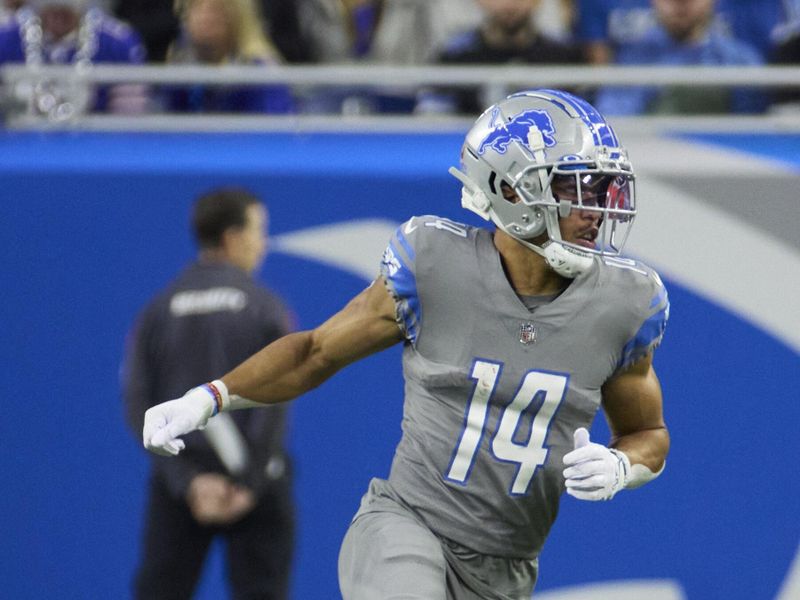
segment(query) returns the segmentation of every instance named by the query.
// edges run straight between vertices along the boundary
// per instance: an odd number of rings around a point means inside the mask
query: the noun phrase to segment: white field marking
[[[800,353],[800,322],[797,318],[797,300],[800,296],[800,252],[779,239],[751,226],[745,221],[680,190],[645,177],[639,181],[640,213],[632,230],[627,250],[678,283],[685,286],[756,325]]]
[[[595,583],[549,591],[536,592],[533,597],[537,600],[607,600],[611,597],[615,600],[641,600],[645,598],[649,600],[686,600],[686,595],[678,581],[653,579],[655,580],[625,580]]]
[[[797,600],[800,596],[800,545],[797,552],[786,576],[779,592],[775,600]]]
[[[360,219],[319,226],[279,235],[272,238],[271,243],[274,251],[309,259],[336,267],[370,281],[379,275],[382,254],[399,224],[388,220],[378,219]]]
[[[760,177],[776,174],[787,175],[787,164],[775,159],[769,159],[746,153],[746,149],[739,150],[715,145],[711,143],[642,135],[632,132],[623,140],[639,180],[645,174],[654,174],[671,176],[692,175],[709,177],[723,175],[730,178]]]

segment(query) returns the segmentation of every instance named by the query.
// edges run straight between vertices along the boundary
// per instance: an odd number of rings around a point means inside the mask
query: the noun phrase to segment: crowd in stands
[[[210,65],[241,64],[269,69],[281,64],[494,65],[609,65],[732,65],[797,64],[800,59],[800,0],[26,0],[0,0],[0,63],[93,65],[99,63]],[[35,110],[53,116],[83,110],[132,114],[139,112],[252,113],[441,113],[473,115],[498,98],[484,98],[485,90],[442,86],[419,89],[401,85],[388,89],[340,86],[299,90],[283,85],[177,85],[149,87],[130,85],[106,86],[81,99],[76,92],[42,81],[33,92]],[[757,113],[798,102],[798,90],[743,89],[661,86],[612,86],[580,92],[589,95],[605,114]],[[529,87],[539,85],[533,68]]]

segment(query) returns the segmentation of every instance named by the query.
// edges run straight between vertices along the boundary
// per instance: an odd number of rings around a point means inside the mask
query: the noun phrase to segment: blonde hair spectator
[[[168,63],[215,66],[226,64],[237,64],[273,68],[282,58],[263,32],[259,10],[252,0],[177,0],[175,8],[181,22],[181,36],[171,45],[167,58]],[[294,111],[294,99],[289,86],[276,84],[266,85],[253,83],[238,85],[183,85],[166,87],[162,94],[162,106],[169,112],[222,113],[288,113]]]
[[[193,47],[194,51],[202,61],[220,63],[232,60],[240,62],[280,62],[282,58],[276,48],[263,32],[260,11],[252,0],[176,0],[175,7],[185,30],[188,45]],[[177,49],[173,47],[170,52],[170,59]]]

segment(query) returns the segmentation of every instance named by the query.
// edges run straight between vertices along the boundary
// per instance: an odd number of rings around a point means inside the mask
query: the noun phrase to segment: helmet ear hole
[[[497,179],[497,174],[495,171],[491,171],[488,181],[488,185],[490,190],[493,194],[497,194],[497,189],[495,185],[496,177]]]

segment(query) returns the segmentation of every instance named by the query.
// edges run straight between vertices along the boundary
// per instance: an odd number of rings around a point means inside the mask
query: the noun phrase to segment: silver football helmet
[[[626,153],[609,124],[587,101],[562,91],[542,89],[516,93],[495,104],[481,115],[467,134],[461,153],[462,171],[451,167],[450,172],[462,182],[462,205],[479,215],[543,256],[559,274],[572,278],[591,268],[594,255],[617,255],[621,252],[636,214],[634,174]],[[578,243],[562,240],[558,218],[568,216],[573,209],[592,211],[598,215],[598,236],[592,240],[582,240]]]

